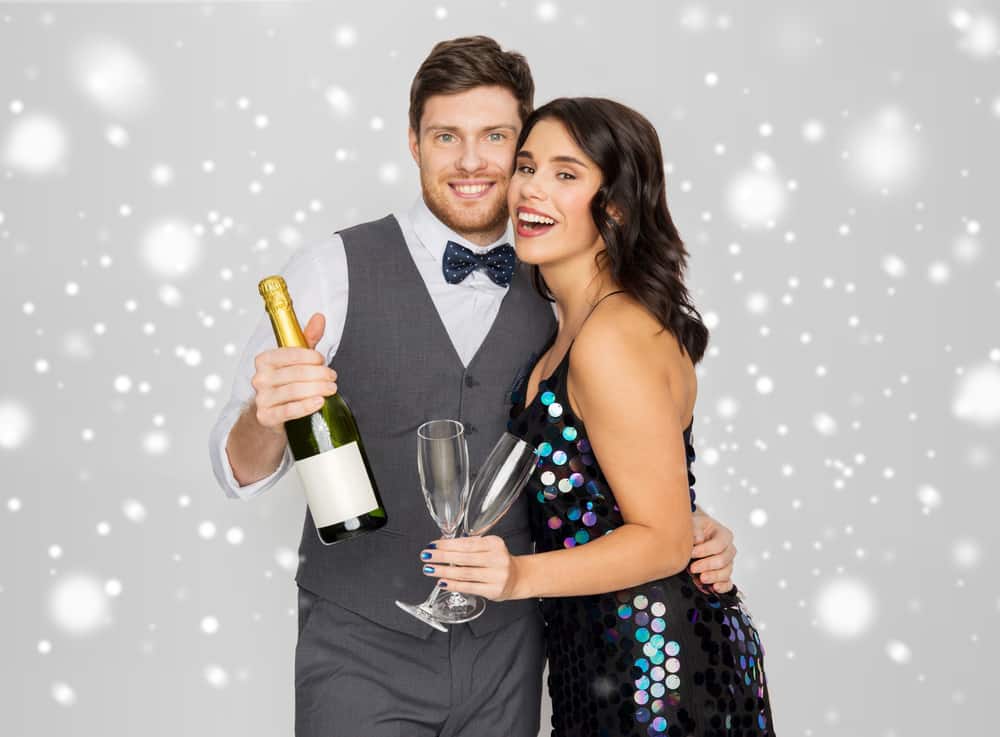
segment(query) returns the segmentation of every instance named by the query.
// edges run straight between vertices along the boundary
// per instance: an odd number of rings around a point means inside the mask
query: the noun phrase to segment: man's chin
[[[493,230],[502,230],[506,227],[507,215],[506,203],[502,201],[479,201],[461,200],[452,197],[451,193],[442,193],[437,197],[425,197],[428,206],[436,217],[452,230],[458,233],[482,233]],[[444,202],[440,201],[442,195],[446,198]]]

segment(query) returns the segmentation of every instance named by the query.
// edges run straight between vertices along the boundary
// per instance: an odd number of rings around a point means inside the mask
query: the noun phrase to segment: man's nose
[[[479,149],[477,142],[468,142],[463,145],[460,157],[457,163],[457,168],[462,171],[467,172],[475,172],[485,167],[486,159],[482,155]]]

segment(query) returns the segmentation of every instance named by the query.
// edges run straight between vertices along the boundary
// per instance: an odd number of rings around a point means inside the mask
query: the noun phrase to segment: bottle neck
[[[268,306],[267,310],[277,342],[279,347],[301,347],[308,348],[308,344],[301,329],[293,308],[290,303]]]

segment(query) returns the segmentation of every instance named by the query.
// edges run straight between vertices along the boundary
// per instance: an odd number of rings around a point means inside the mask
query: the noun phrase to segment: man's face
[[[506,194],[514,157],[516,140],[521,127],[518,102],[509,89],[493,86],[485,86],[454,94],[432,96],[426,100],[419,131],[409,130],[410,150],[419,167],[424,200],[432,212],[447,226],[472,242],[485,245],[497,239],[505,231],[507,217]]]

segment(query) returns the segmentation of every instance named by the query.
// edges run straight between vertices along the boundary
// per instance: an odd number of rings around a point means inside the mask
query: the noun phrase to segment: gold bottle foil
[[[270,319],[279,347],[303,347],[308,348],[308,344],[303,333],[293,308],[293,304],[288,292],[287,285],[284,279],[277,275],[267,277],[259,282],[258,289],[264,300],[266,310]]]

